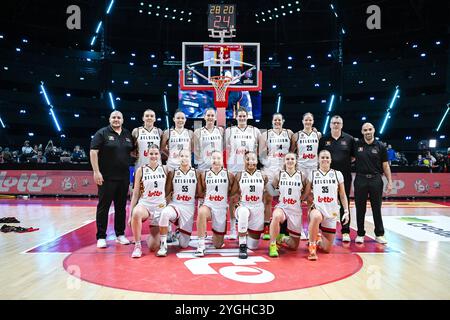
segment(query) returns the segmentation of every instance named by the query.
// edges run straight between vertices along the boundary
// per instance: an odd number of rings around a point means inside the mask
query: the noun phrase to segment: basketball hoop
[[[228,76],[213,76],[209,78],[215,90],[215,98],[217,106],[218,107],[227,107],[226,98],[226,92],[229,85],[232,82],[233,78]]]

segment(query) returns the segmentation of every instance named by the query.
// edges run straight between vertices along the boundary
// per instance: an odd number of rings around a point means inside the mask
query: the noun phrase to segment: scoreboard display
[[[210,4],[208,8],[208,29],[219,30],[226,30],[235,29],[236,11],[236,4]]]

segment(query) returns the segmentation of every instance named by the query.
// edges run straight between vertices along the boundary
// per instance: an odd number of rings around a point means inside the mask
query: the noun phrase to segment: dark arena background
[[[176,300],[167,307],[167,315],[175,318],[207,311],[188,307],[210,306],[208,318],[220,312],[219,306],[204,300],[225,300],[236,307],[245,300],[258,300],[261,319],[282,314],[276,300],[448,300],[450,253],[450,125],[450,71],[448,3],[437,1],[410,0],[386,1],[301,0],[257,1],[105,0],[87,1],[9,0],[1,2],[0,19],[0,276],[0,300]],[[258,128],[264,137],[272,126],[272,115],[279,111],[284,117],[283,127],[296,133],[303,129],[303,114],[313,113],[314,129],[329,137],[334,114],[343,118],[343,131],[364,142],[362,128],[365,123],[373,124],[376,143],[386,149],[393,184],[383,175],[382,213],[385,237],[374,233],[373,203],[368,200],[363,240],[357,244],[357,222],[353,183],[350,194],[350,241],[344,240],[339,221],[331,253],[318,250],[318,261],[308,261],[309,240],[303,237],[296,251],[280,244],[277,258],[268,254],[271,241],[260,239],[257,249],[248,249],[248,259],[240,259],[238,239],[233,238],[229,212],[226,217],[224,245],[217,249],[212,245],[213,227],[208,220],[205,257],[195,255],[202,235],[197,233],[198,209],[194,213],[191,238],[187,248],[180,248],[182,230],[170,227],[167,257],[158,257],[147,246],[150,222],[142,222],[142,255],[139,260],[131,257],[135,246],[132,228],[126,223],[125,236],[132,244],[120,244],[114,229],[116,206],[109,208],[106,248],[99,248],[96,220],[99,190],[93,175],[91,142],[99,129],[108,126],[113,110],[123,115],[123,127],[130,131],[143,125],[143,112],[151,108],[155,114],[154,126],[164,131],[174,127],[174,112],[180,108],[186,115],[185,128],[193,131],[204,125],[203,114],[207,108],[217,106],[213,86],[187,91],[185,86],[209,83],[195,72],[208,70],[206,62],[201,69],[189,60],[189,42],[200,43],[197,62],[210,53],[222,65],[221,50],[203,42],[223,46],[228,42],[242,44],[223,52],[241,68],[224,67],[230,77],[244,76],[229,84],[225,109],[219,108],[217,125],[227,128],[235,125],[239,106],[250,112],[248,124]],[[234,38],[209,37],[213,30],[233,30]],[[307,201],[303,202],[303,230],[308,231]],[[127,195],[126,222],[131,215],[131,184]],[[221,5],[221,10],[231,3],[230,12],[217,11],[209,5]],[[135,153],[129,160],[130,175],[133,179]],[[162,164],[166,164],[165,150],[161,146]],[[244,71],[245,62],[254,67],[251,71]],[[241,306],[231,310],[235,315],[242,311]],[[351,171],[355,178],[357,167],[353,163]],[[249,43],[258,44],[258,48],[247,48]],[[248,90],[235,87],[250,84]],[[274,208],[279,197],[272,197]],[[271,315],[269,303],[276,307]]]

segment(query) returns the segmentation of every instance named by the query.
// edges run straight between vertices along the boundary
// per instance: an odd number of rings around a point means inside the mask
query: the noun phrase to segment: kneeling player
[[[230,192],[234,182],[234,175],[223,168],[223,159],[222,152],[214,151],[211,156],[212,158],[212,168],[201,174],[201,180],[202,190],[205,190],[204,204],[198,209],[197,225],[198,245],[195,256],[204,256],[205,250],[206,225],[208,220],[212,220],[213,241],[214,247],[218,249],[221,248],[224,242],[224,236],[226,233],[228,201]]]
[[[167,194],[172,193],[172,201],[162,210],[159,222],[160,232],[160,248],[156,255],[160,257],[167,256],[167,235],[170,222],[178,226],[180,232],[179,239],[179,244],[181,248],[185,248],[189,245],[190,237],[192,231],[195,208],[195,198],[200,191],[197,187],[199,179],[199,174],[191,166],[191,154],[189,150],[182,150],[179,155],[181,166],[174,171],[170,171],[168,175],[169,184]]]
[[[258,248],[260,236],[264,228],[264,204],[265,186],[268,180],[266,176],[262,174],[260,170],[257,170],[257,156],[255,152],[246,152],[244,161],[245,165],[245,171],[237,173],[235,183],[231,194],[240,194],[240,200],[235,212],[238,223],[239,247],[239,258],[244,259],[248,258],[247,248],[254,249]]]
[[[278,242],[285,242],[289,249],[295,250],[299,247],[301,231],[303,231],[302,222],[302,212],[301,203],[303,190],[303,199],[310,193],[310,186],[306,181],[302,173],[296,169],[297,160],[295,153],[288,153],[285,157],[285,170],[281,171],[278,177],[275,178],[273,184],[269,185],[269,189],[279,189],[279,202],[274,209],[270,226],[270,235],[269,256],[274,257],[278,257],[277,239],[280,232],[280,224],[287,222],[287,229],[290,236],[278,240]]]
[[[135,175],[134,188],[131,201],[130,208],[131,213],[128,222],[131,226],[134,237],[135,245],[132,255],[133,258],[138,258],[142,256],[141,239],[142,223],[150,218],[150,234],[147,243],[150,250],[154,251],[158,248],[159,240],[159,220],[161,211],[166,205],[165,193],[167,172],[165,168],[159,164],[160,156],[159,148],[153,144],[148,149],[149,164],[143,166],[138,168]]]
[[[338,199],[338,193],[340,198],[341,202],[344,207],[344,214],[342,218],[342,223],[345,224],[349,221],[349,208],[346,196],[342,172],[330,169],[331,160],[331,156],[330,152],[326,150],[322,150],[319,154],[319,170],[313,170],[309,178],[314,198],[313,206],[309,216],[309,260],[317,260],[317,245],[327,254],[331,251],[335,237],[336,228],[336,224],[339,217],[340,207]],[[318,238],[319,228],[322,232],[322,240]]]

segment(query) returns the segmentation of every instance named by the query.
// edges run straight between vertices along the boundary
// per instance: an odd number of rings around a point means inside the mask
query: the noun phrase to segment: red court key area
[[[319,253],[319,260],[314,262],[307,260],[306,242],[302,241],[301,246],[296,252],[284,248],[280,249],[280,258],[270,258],[267,253],[268,241],[261,241],[261,248],[250,253],[248,259],[241,259],[237,257],[236,241],[228,241],[224,248],[199,258],[193,255],[194,247],[183,250],[173,247],[169,247],[169,256],[162,258],[149,252],[145,244],[143,244],[144,255],[139,259],[132,259],[130,256],[134,245],[122,246],[110,242],[108,249],[97,249],[94,244],[77,250],[65,259],[64,268],[69,272],[85,281],[100,285],[127,290],[156,293],[195,295],[224,295],[270,293],[300,289],[324,284],[340,280],[350,276],[360,270],[363,264],[360,256],[343,247],[335,247],[333,253],[329,254]],[[78,275],[72,271],[77,269]]]

